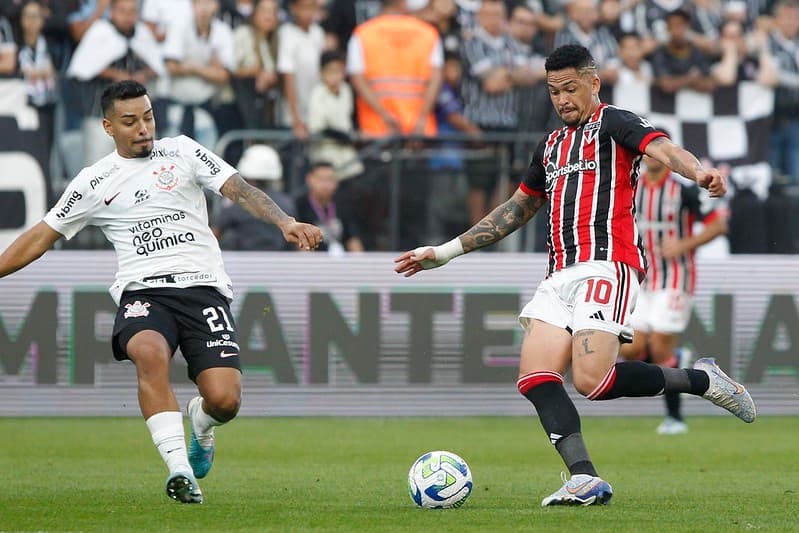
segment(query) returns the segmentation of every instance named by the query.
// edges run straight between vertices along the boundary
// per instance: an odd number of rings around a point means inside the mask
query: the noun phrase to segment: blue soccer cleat
[[[197,396],[190,401],[188,405],[187,410],[191,428],[191,433],[188,454],[189,463],[192,468],[196,478],[204,478],[210,470],[213,464],[215,449],[213,435],[210,436],[210,446],[202,446],[196,436],[193,423],[194,413],[202,406],[202,396]]]
[[[716,363],[714,358],[701,358],[695,362],[694,369],[701,370],[709,376],[709,387],[702,397],[727,410],[745,422],[750,423],[756,419],[756,406],[748,391],[740,384],[733,380],[722,371]]]
[[[203,503],[203,496],[199,486],[193,474],[189,472],[173,472],[168,477],[166,483],[166,492],[169,497],[181,503]]]
[[[575,474],[567,481],[565,474],[561,474],[564,485],[556,492],[542,500],[542,507],[558,505],[577,505],[581,506],[596,505],[604,505],[608,503],[612,497],[612,489],[610,485],[599,477],[592,476],[585,474]]]

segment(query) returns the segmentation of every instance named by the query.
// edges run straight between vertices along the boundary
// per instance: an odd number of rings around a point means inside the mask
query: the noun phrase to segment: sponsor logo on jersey
[[[172,172],[175,168],[175,165],[171,165],[167,168],[166,166],[161,166],[159,171],[154,171],[153,175],[157,176],[156,187],[161,190],[170,191],[174,189],[179,184],[179,177]]]
[[[218,280],[214,274],[205,272],[189,272],[185,273],[166,274],[159,276],[155,276],[144,278],[141,281],[150,285],[181,284],[201,282],[214,282]]]
[[[150,194],[148,190],[146,189],[140,189],[135,192],[135,196],[136,200],[135,199],[134,205],[140,204],[141,203],[149,199],[150,198]]]
[[[196,242],[196,238],[193,232],[189,231],[185,232],[175,232],[167,234],[162,228],[157,227],[150,231],[145,231],[136,235],[133,239],[133,245],[136,246],[136,254],[144,256],[148,256],[153,253],[184,244]]]
[[[94,177],[90,181],[90,186],[93,191],[104,179],[105,179],[112,175],[121,168],[115,163],[111,168]]]
[[[222,358],[224,358],[236,356],[239,354],[236,352],[229,352],[231,353],[225,352],[224,350],[220,352],[220,357]]]
[[[233,341],[227,340],[213,339],[215,340],[209,340],[206,344],[208,348],[224,347],[228,347],[233,348],[237,351],[239,350],[239,344]]]
[[[143,303],[139,300],[136,300],[133,304],[129,303],[125,305],[126,310],[124,314],[124,318],[130,318],[145,317],[149,315],[148,307],[152,305],[148,302]]]
[[[186,218],[186,213],[183,211],[178,211],[176,212],[159,215],[150,219],[145,220],[141,220],[127,229],[133,234],[134,234],[155,228],[170,222],[177,222]]]
[[[568,164],[559,168],[554,168],[554,164],[548,165],[553,169],[546,172],[547,185],[560,177],[576,172],[592,171],[597,169],[598,166],[595,160],[581,160],[576,162]]]
[[[83,198],[83,195],[77,191],[72,191],[70,195],[68,196],[65,195],[65,200],[60,210],[56,214],[57,219],[64,219],[71,210],[77,202]]]
[[[197,158],[209,169],[211,176],[214,176],[220,172],[221,172],[221,168],[214,159],[205,152],[200,149],[196,149],[194,153]]]
[[[178,149],[170,150],[163,148],[154,148],[150,155],[150,160],[157,158],[173,158],[178,157],[180,153]]]

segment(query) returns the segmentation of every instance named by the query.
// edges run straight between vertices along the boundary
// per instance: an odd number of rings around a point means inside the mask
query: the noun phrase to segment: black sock
[[[577,474],[587,474],[593,476],[597,474],[586,449],[580,432],[581,428],[579,415],[572,401],[566,392],[562,383],[553,381],[546,381],[530,388],[524,395],[534,406],[538,414],[541,424],[572,475]]]
[[[668,416],[677,420],[682,421],[681,408],[680,410],[681,404],[680,393],[670,391],[664,394],[664,398],[666,406]]]
[[[664,389],[666,393],[671,392],[683,392],[701,396],[709,389],[709,377],[704,371],[693,369],[669,368],[662,368],[665,382]]]
[[[642,397],[659,395],[664,390],[665,382],[663,371],[659,366],[638,361],[624,361],[615,364],[610,372],[615,374],[615,378],[607,383],[604,390],[598,390],[588,396],[590,400],[608,400],[623,397]]]

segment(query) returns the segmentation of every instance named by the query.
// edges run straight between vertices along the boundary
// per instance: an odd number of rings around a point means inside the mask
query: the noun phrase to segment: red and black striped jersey
[[[642,285],[646,290],[678,289],[693,295],[696,279],[694,255],[693,251],[673,259],[664,259],[661,254],[661,245],[665,239],[684,239],[693,235],[693,226],[695,221],[710,222],[724,211],[708,195],[700,196],[701,192],[695,184],[686,182],[669,171],[664,178],[656,183],[643,178],[636,194],[637,222],[646,250],[649,269]]]
[[[601,104],[588,120],[579,127],[564,127],[550,133],[538,144],[527,173],[520,186],[521,190],[530,195],[546,196],[549,203],[548,224],[549,274],[576,263],[592,260],[620,261],[645,274],[647,266],[643,246],[635,221],[635,197],[640,159],[650,141],[665,134],[634,113],[605,104]]]

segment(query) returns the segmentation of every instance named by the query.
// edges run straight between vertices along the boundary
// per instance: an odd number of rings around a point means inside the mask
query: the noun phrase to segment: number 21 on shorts
[[[593,302],[604,305],[609,303],[613,289],[613,285],[609,280],[601,278],[596,279],[587,279],[587,288],[585,302]]]
[[[227,331],[233,332],[234,329],[225,310],[222,306],[215,307],[206,307],[202,312],[205,317],[210,330],[213,333],[227,329]],[[220,312],[221,314],[221,321],[220,318]]]

